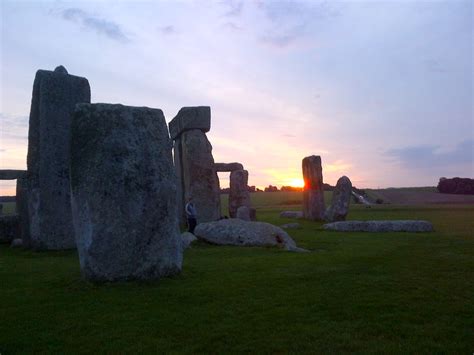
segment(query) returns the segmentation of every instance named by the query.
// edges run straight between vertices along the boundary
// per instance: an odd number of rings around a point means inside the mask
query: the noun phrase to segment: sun
[[[300,178],[294,178],[290,180],[290,185],[294,187],[304,187],[304,180]]]

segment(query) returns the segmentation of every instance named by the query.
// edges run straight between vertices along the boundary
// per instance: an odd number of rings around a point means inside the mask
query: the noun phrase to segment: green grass
[[[312,253],[296,254],[273,248],[249,248],[212,246],[200,243],[185,252],[182,275],[157,282],[93,285],[81,279],[77,256],[74,251],[39,253],[0,246],[0,353],[163,353],[349,353],[473,353],[474,347],[474,206],[397,207],[393,206],[352,206],[350,219],[381,219],[420,218],[432,221],[436,229],[435,233],[387,233],[381,234],[325,232],[321,223],[302,221],[302,229],[289,231],[300,246],[309,249]],[[288,208],[277,205],[258,206],[258,218],[279,225],[292,220],[279,218],[279,211]]]

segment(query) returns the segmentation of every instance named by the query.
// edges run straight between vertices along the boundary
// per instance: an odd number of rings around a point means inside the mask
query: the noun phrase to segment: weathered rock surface
[[[185,107],[181,108],[177,115],[169,123],[169,127],[170,135],[173,140],[177,138],[184,132],[190,130],[199,130],[206,134],[210,129],[210,120],[211,114],[209,106],[198,106],[196,107]]]
[[[25,170],[17,170],[3,169],[1,170],[0,171],[0,180],[13,180],[21,178],[27,175]]]
[[[217,172],[230,172],[238,170],[244,170],[242,164],[237,162],[233,162],[231,163],[215,163],[215,168]]]
[[[237,219],[225,219],[218,221],[199,224],[194,231],[197,238],[212,244],[225,245],[248,246],[277,246],[289,251],[294,251],[301,252],[306,250],[297,247],[294,241],[283,229],[265,222],[250,222]]]
[[[250,207],[249,210],[250,220],[252,221],[256,221],[257,219],[256,217],[257,213],[256,208]]]
[[[280,227],[284,229],[300,229],[301,227],[299,223],[289,223],[287,224],[281,225]]]
[[[76,109],[72,126],[71,171],[72,209],[78,251],[82,273],[88,279],[96,281],[108,281],[138,279],[154,279],[179,273],[182,263],[182,243],[179,231],[176,206],[176,178],[172,164],[171,143],[162,111],[157,109],[104,104],[79,104]]]
[[[250,209],[246,206],[240,206],[237,210],[236,214],[236,218],[247,221],[250,221]]]
[[[421,220],[376,220],[372,221],[342,221],[325,224],[323,229],[345,232],[359,231],[368,232],[429,232],[433,231],[433,227],[430,222]]]
[[[186,249],[190,247],[193,242],[197,240],[196,236],[189,232],[185,232],[181,234],[181,237],[183,249]]]
[[[23,247],[23,240],[19,238],[14,238],[16,239],[13,239],[10,245],[11,248],[18,248]]]
[[[246,206],[249,209],[251,205],[250,196],[248,189],[248,171],[244,170],[239,170],[235,171],[232,171],[230,175],[230,181],[229,204],[229,216],[234,219],[237,215],[237,209],[242,206]]]
[[[179,138],[175,140],[174,149],[174,155],[176,171],[178,182],[178,205],[181,224],[186,220],[184,212],[184,208],[187,198],[191,196],[194,204],[197,210],[197,219],[198,223],[218,220],[220,217],[220,193],[219,180],[216,172],[214,168],[214,160],[212,154],[212,147],[205,134],[199,130],[190,130],[181,134]]]
[[[20,236],[19,221],[19,216],[16,214],[12,214],[8,215],[4,215],[0,216],[0,243],[11,243],[12,240]]]
[[[281,212],[280,213],[280,217],[283,218],[303,218],[303,212],[301,211],[283,211]]]
[[[333,192],[332,203],[328,208],[325,213],[325,220],[329,222],[340,221],[344,221],[349,211],[349,208],[352,191],[352,184],[349,178],[345,176],[338,179],[336,186]]]
[[[31,240],[31,246],[36,249],[67,249],[75,247],[71,210],[69,173],[70,159],[70,145],[71,137],[70,130],[73,112],[77,103],[90,103],[90,88],[87,79],[67,74],[64,68],[59,67],[54,71],[38,70],[34,82],[29,125],[28,155],[27,160],[29,185],[28,195],[29,225]]]
[[[305,157],[302,162],[302,167],[305,184],[303,192],[303,212],[304,218],[312,220],[324,220],[325,207],[323,185],[323,177],[322,173],[321,156],[314,156]]]

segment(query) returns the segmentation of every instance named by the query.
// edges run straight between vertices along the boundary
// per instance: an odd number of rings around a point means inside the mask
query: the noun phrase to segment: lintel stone
[[[210,130],[210,120],[211,114],[209,106],[197,106],[195,107],[185,107],[181,108],[177,115],[169,123],[169,130],[171,139],[175,140],[179,135],[185,131],[196,129],[200,130],[205,133]]]

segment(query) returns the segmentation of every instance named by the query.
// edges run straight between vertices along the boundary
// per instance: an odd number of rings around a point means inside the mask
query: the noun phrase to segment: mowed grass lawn
[[[338,352],[377,353],[449,353],[472,354],[474,349],[474,206],[401,207],[384,205],[370,208],[353,204],[349,219],[427,219],[435,224],[436,233],[394,233],[378,234],[325,232],[321,223],[302,221],[302,229],[289,231],[300,247],[311,249],[311,253],[291,253],[273,248],[218,247],[200,243],[185,251],[183,273],[176,277],[148,283],[91,284],[81,279],[76,251],[41,253],[0,247],[0,353],[165,353],[329,353]],[[273,205],[259,202],[258,219],[279,225],[293,220],[279,219],[279,211],[290,209],[273,200]],[[276,199],[276,194],[253,194],[264,201],[266,196]]]

